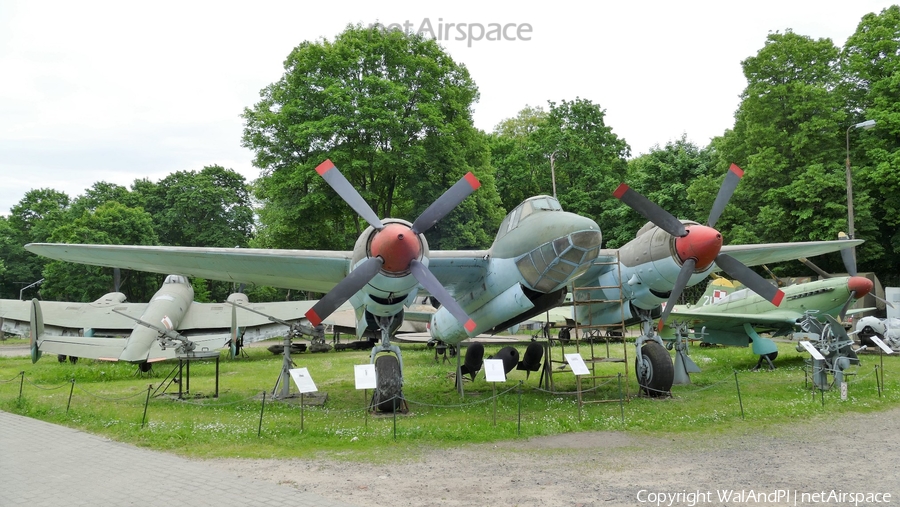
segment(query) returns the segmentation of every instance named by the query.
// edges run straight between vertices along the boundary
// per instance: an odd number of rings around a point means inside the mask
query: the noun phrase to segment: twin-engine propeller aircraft
[[[188,279],[181,275],[168,275],[159,291],[146,303],[126,303],[125,295],[119,292],[108,293],[91,303],[75,303],[71,302],[0,300],[0,326],[4,332],[32,337],[31,356],[34,362],[44,353],[57,354],[60,361],[84,358],[137,363],[142,371],[148,371],[153,363],[170,359],[193,359],[219,356],[220,349],[231,346],[232,355],[236,353],[240,339],[248,343],[284,335],[294,327],[308,325],[303,315],[313,305],[313,301],[262,303],[250,303],[246,295],[235,292],[228,297],[228,304],[194,302],[194,291]]]
[[[64,261],[165,273],[174,272],[206,278],[327,293],[306,315],[314,325],[348,300],[356,311],[358,336],[368,329],[379,331],[383,340],[371,351],[377,375],[376,404],[383,411],[396,411],[402,396],[402,365],[399,348],[390,345],[390,338],[404,318],[404,312],[422,288],[442,304],[432,317],[429,328],[433,338],[452,346],[477,334],[501,331],[563,303],[569,284],[591,289],[588,295],[592,303],[576,307],[583,324],[600,324],[623,320],[648,322],[663,301],[676,299],[684,286],[699,282],[717,268],[745,281],[758,276],[740,263],[753,265],[815,255],[853,246],[857,241],[731,246],[723,247],[721,235],[712,228],[737,183],[739,169],[733,168],[717,200],[707,226],[680,221],[624,186],[615,194],[660,226],[648,225],[639,231],[637,238],[618,250],[601,250],[601,232],[594,220],[563,211],[555,197],[537,196],[525,200],[505,217],[489,250],[430,251],[423,234],[481,184],[468,173],[412,223],[398,219],[380,219],[329,160],[316,169],[338,194],[370,224],[351,251],[276,250],[62,244],[30,244],[25,247],[33,253]],[[672,382],[672,360],[649,325],[649,330],[637,345],[640,385],[668,390]],[[769,290],[757,281],[754,286],[776,301],[781,293]]]
[[[785,294],[783,303],[777,308],[758,295],[725,279],[712,280],[699,303],[692,306],[675,306],[672,311],[673,326],[687,330],[681,338],[696,338],[704,343],[746,347],[751,345],[753,353],[760,356],[756,369],[766,361],[770,369],[774,369],[774,360],[778,353],[776,344],[770,339],[759,335],[759,333],[770,333],[774,336],[785,336],[803,330],[803,324],[809,315],[815,319],[826,316],[843,320],[845,315],[868,310],[862,309],[848,311],[849,307],[872,290],[874,282],[862,276],[828,278],[789,286],[782,289]],[[690,359],[685,357],[685,365],[692,365]]]
[[[400,219],[380,219],[331,162],[326,160],[316,170],[346,202],[370,224],[351,251],[276,250],[57,244],[30,244],[26,249],[51,258],[89,264],[157,272],[178,272],[186,275],[327,293],[306,315],[314,326],[348,300],[357,312],[357,335],[368,329],[380,330],[382,340],[372,351],[378,382],[374,402],[382,411],[394,411],[401,405],[402,367],[399,348],[390,344],[390,338],[404,319],[404,309],[413,303],[421,287],[442,304],[431,318],[430,331],[437,340],[453,345],[479,333],[501,330],[561,303],[568,283],[589,268],[601,246],[601,231],[592,219],[563,211],[555,197],[539,196],[526,200],[505,218],[493,244],[489,250],[461,251],[430,251],[424,233],[481,184],[470,172],[411,223]]]

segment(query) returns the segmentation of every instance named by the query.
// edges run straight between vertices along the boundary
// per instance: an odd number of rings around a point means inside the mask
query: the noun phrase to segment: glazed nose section
[[[554,291],[585,272],[597,257],[602,239],[601,231],[594,221],[571,213],[572,218],[567,227],[557,227],[562,235],[552,241],[547,242],[518,259],[516,264],[526,284],[535,290],[545,293]]]
[[[873,289],[874,285],[873,281],[872,281],[867,278],[858,276],[854,276],[849,279],[848,284],[848,289],[856,294],[855,298],[860,298],[866,295]]]

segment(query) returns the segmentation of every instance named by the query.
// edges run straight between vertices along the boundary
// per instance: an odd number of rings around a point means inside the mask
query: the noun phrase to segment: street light
[[[551,173],[553,196],[555,199],[557,196],[556,190],[555,173],[555,156],[557,152],[556,150],[550,154]]]
[[[850,152],[849,133],[851,129],[860,128],[866,130],[873,128],[876,124],[876,120],[867,120],[848,127],[846,134],[846,179],[847,195],[848,217],[848,223],[849,235],[851,239],[855,238],[854,217],[853,211],[852,188],[851,168],[850,159]]]

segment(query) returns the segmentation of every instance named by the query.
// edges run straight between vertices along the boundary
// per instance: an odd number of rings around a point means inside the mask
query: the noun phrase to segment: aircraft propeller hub
[[[849,278],[848,283],[848,288],[851,292],[855,292],[857,300],[867,294],[873,289],[874,285],[873,281],[872,281],[867,278],[859,276],[854,276]]]
[[[724,242],[721,233],[712,227],[700,225],[687,225],[687,235],[675,239],[675,247],[678,257],[683,261],[693,258],[696,262],[696,270],[702,271],[709,267],[716,259]]]
[[[422,247],[418,237],[407,225],[400,223],[388,223],[381,230],[376,232],[370,243],[370,256],[375,257],[381,257],[384,262],[382,269],[391,273],[398,273],[410,270],[410,262],[421,257]]]

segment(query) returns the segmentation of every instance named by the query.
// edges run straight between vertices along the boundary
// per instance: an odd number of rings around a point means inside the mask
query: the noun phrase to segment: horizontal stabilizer
[[[111,360],[117,360],[124,349],[127,342],[126,338],[73,337],[67,336],[49,336],[45,335],[39,341],[39,350],[43,353],[62,355],[80,358]]]

